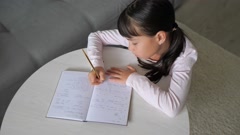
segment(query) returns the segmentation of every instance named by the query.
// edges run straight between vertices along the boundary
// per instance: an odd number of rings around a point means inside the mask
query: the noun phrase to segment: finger
[[[102,83],[100,82],[93,82],[95,83],[91,83],[91,85],[98,85]]]
[[[135,72],[136,70],[136,69],[129,65],[128,64],[127,68],[132,71]]]
[[[91,79],[90,81],[91,85],[99,85],[101,83],[99,79],[93,78],[95,79]]]
[[[89,79],[92,85],[93,84],[96,82],[97,82],[96,74],[94,72],[90,72],[88,76],[89,76]]]
[[[117,74],[110,74],[109,76],[112,78],[116,78],[121,79],[123,77],[121,75]]]
[[[119,78],[111,77],[109,80],[112,82],[116,83],[120,83],[121,80]]]
[[[109,71],[106,71],[106,74],[107,76],[110,75]]]
[[[103,82],[105,79],[105,73],[103,72],[99,72],[100,77],[100,81]]]
[[[106,74],[110,76],[110,77],[121,78],[121,74],[110,71],[106,71],[108,72]]]
[[[113,71],[118,72],[122,72],[123,70],[119,68],[113,67],[112,66],[110,70]]]
[[[107,71],[110,73],[121,74],[122,72],[120,69],[116,68],[112,68]]]
[[[108,75],[113,74],[119,74],[117,73],[113,70],[110,70],[110,69],[106,71],[107,76]]]

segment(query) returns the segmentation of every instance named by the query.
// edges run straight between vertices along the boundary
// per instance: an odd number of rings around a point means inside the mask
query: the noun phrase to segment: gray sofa
[[[30,75],[43,65],[53,59],[61,55],[74,50],[86,47],[87,43],[87,38],[90,32],[100,30],[116,28],[116,22],[120,13],[132,0],[0,0],[0,125],[5,112],[11,100],[18,89]],[[171,0],[176,8],[179,4],[179,0]]]

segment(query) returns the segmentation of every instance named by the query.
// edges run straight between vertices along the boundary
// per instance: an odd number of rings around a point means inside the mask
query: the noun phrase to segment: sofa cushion
[[[17,23],[23,19],[25,19],[26,16],[39,8],[52,0],[1,0],[0,3],[0,22],[4,24],[6,27],[6,28],[10,29],[14,28],[16,23]]]
[[[175,9],[176,9],[181,5],[183,0],[169,0],[172,4]]]
[[[0,33],[4,33],[9,32],[6,27],[2,24],[0,22]]]
[[[0,76],[1,74],[0,81],[0,123],[9,103],[14,95],[16,91],[21,85],[37,68],[36,69],[36,64],[33,62],[31,58],[25,50],[21,48],[21,47],[17,42],[13,36],[9,33],[1,31],[0,34]]]
[[[118,17],[122,11],[132,0],[103,0],[99,1],[93,0],[80,0],[82,1],[76,0],[62,0],[71,5],[71,7],[75,9],[77,13],[82,13],[84,18],[90,23],[93,28],[94,31],[98,30],[109,29],[109,27],[116,26]]]
[[[27,73],[28,75],[28,76],[34,71],[38,68],[37,67],[36,63],[33,62],[29,54],[23,49],[21,47],[14,38],[11,34],[7,33],[0,33],[0,66],[1,64],[0,69],[1,74],[0,81],[0,85],[2,88],[6,88],[8,85],[18,81],[22,76],[26,76]]]
[[[102,29],[109,29],[114,26],[119,15],[121,11],[130,1],[128,0],[107,0],[103,1],[87,0],[58,0],[45,2],[46,3],[42,2],[36,9],[30,8],[28,12],[20,10],[23,17],[14,22],[13,23],[14,19],[10,20],[11,19],[2,18],[5,19],[3,22],[8,24],[4,24],[11,32],[16,38],[18,42],[22,44],[28,53],[29,52],[32,56],[35,61],[36,60],[39,67],[56,57],[65,53],[81,48],[86,47],[87,43],[87,37],[90,32]],[[28,3],[23,6],[31,6],[31,4],[36,7],[35,3]],[[14,4],[17,8],[16,3]]]
[[[16,38],[23,46],[32,56],[37,63],[39,67],[56,57],[67,52],[84,47],[87,41],[87,37],[92,29],[91,25],[82,17],[81,13],[77,13],[70,5],[64,2],[59,1],[55,1],[47,4],[38,10],[33,12],[27,16],[27,18],[17,23],[18,26],[14,28],[11,32],[15,35]]]

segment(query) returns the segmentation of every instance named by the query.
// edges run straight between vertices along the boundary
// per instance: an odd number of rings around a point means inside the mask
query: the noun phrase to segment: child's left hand
[[[127,66],[127,69],[123,69],[112,67],[111,69],[107,70],[106,74],[110,76],[110,81],[123,84],[126,84],[126,81],[130,74],[133,74],[131,73],[136,72],[136,69],[130,66]]]

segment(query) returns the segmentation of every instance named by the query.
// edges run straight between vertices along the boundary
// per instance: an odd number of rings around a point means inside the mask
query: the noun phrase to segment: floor
[[[183,0],[182,4],[176,11],[176,19],[186,25],[192,29],[196,32],[212,41],[217,44],[223,48],[240,57],[240,5],[240,1],[238,0]]]

